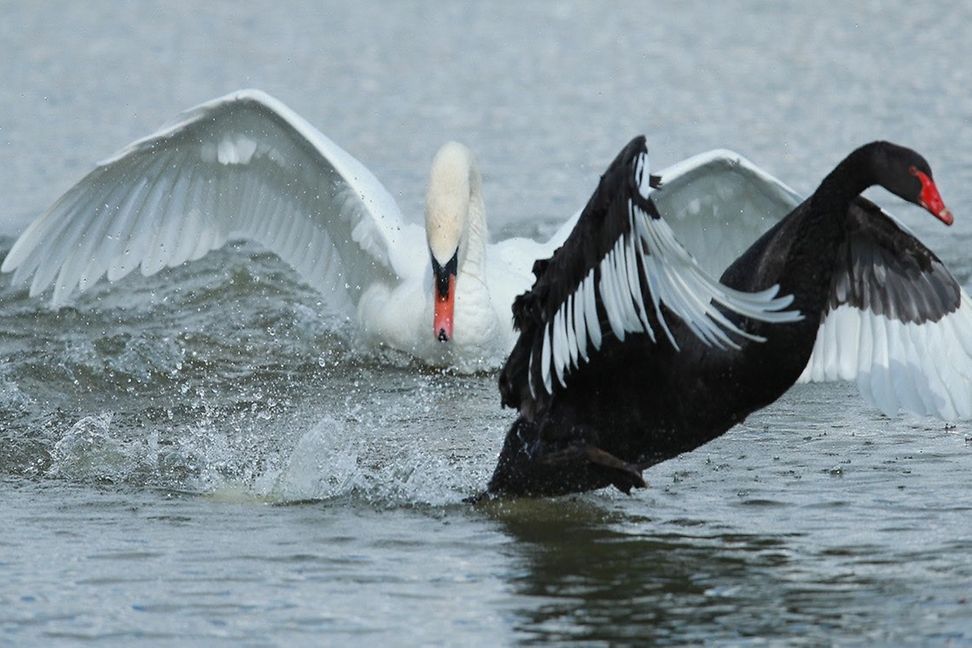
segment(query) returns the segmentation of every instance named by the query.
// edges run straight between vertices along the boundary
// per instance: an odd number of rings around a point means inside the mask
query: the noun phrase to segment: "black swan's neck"
[[[704,349],[699,353],[711,359],[719,369],[709,372],[720,389],[739,392],[729,401],[742,413],[773,401],[795,381],[806,365],[813,348],[821,317],[829,298],[840,249],[847,236],[847,214],[851,204],[860,193],[875,182],[872,160],[878,145],[870,144],[855,150],[827,175],[812,196],[762,237],[727,270],[721,280],[731,287],[746,290],[764,289],[777,284],[782,295],[790,294],[795,298],[790,308],[801,311],[804,319],[790,324],[772,324],[747,320],[748,330],[764,337],[766,342],[745,342],[742,352],[711,353]]]
[[[837,165],[823,180],[815,192],[808,200],[801,218],[796,219],[795,230],[790,231],[791,245],[777,280],[783,294],[794,294],[794,308],[799,308],[816,331],[817,322],[828,298],[839,249],[847,235],[847,214],[852,202],[866,189],[875,183],[871,162],[879,143],[859,147]]]
[[[819,315],[827,298],[839,248],[846,237],[847,214],[852,201],[875,181],[872,162],[879,144],[870,144],[853,151],[829,173],[810,197],[768,231],[732,264],[720,278],[723,283],[738,290],[758,291],[778,284],[781,294],[794,295],[793,307],[810,316]],[[779,325],[750,321],[750,331],[764,335],[772,333]],[[816,320],[808,323],[816,328]]]
[[[850,203],[867,188],[875,184],[871,161],[881,143],[872,143],[856,149],[835,167],[823,180],[810,199],[811,220],[825,219],[831,221],[837,220],[842,223]]]

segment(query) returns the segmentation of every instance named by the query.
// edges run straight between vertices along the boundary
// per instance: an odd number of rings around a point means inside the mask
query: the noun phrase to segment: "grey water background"
[[[234,244],[194,264],[97,288],[56,312],[0,277],[0,644],[107,643],[487,645],[556,641],[585,644],[881,644],[972,645],[972,425],[879,415],[846,384],[800,386],[720,439],[646,472],[650,488],[629,498],[613,492],[474,508],[460,502],[485,484],[512,413],[500,410],[493,375],[457,376],[359,348],[350,325],[329,314],[286,266],[254,245]],[[869,194],[902,219],[943,258],[967,289],[972,275],[972,66],[972,10],[962,3],[861,2],[431,3],[404,2],[132,3],[0,3],[0,253],[8,251],[17,233],[96,162],[190,106],[240,87],[259,87],[279,97],[374,171],[413,221],[420,219],[428,162],[441,141],[460,138],[479,156],[493,236],[547,233],[584,203],[604,167],[630,136],[646,133],[656,168],[710,148],[733,147],[804,193],[854,146],[881,137],[924,152],[957,222],[950,230],[881,191]]]

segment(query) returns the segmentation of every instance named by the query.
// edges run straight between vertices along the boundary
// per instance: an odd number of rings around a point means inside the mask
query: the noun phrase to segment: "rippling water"
[[[544,640],[676,644],[972,643],[972,426],[912,418],[888,419],[864,405],[848,384],[802,386],[708,446],[647,471],[650,488],[629,498],[613,492],[472,508],[461,503],[487,480],[511,413],[500,410],[493,376],[432,371],[396,354],[361,349],[350,324],[330,314],[279,260],[250,244],[234,244],[189,266],[96,288],[59,311],[0,281],[0,644],[93,640],[211,643],[530,643]],[[888,138],[923,151],[958,222],[949,231],[878,191],[872,196],[903,219],[940,254],[967,288],[972,274],[972,163],[968,153],[972,48],[966,40],[971,10],[890,2],[853,5],[776,3],[431,5],[421,4],[106,4],[25,4],[0,6],[0,196],[0,254],[6,254],[20,229],[99,159],[158,126],[181,109],[239,87],[257,86],[277,95],[375,171],[413,219],[419,217],[428,159],[444,138],[464,139],[479,155],[494,235],[547,232],[584,202],[604,166],[634,133],[646,132],[657,166],[718,145],[736,148],[801,191],[808,191],[841,156],[867,139]]]

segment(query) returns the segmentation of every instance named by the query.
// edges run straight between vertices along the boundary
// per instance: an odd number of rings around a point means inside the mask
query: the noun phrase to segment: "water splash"
[[[186,266],[163,271],[149,278],[134,274],[115,284],[100,283],[59,310],[9,285],[9,274],[0,279],[0,473],[207,493],[236,490],[280,502],[353,498],[387,506],[452,503],[474,492],[486,479],[507,422],[496,407],[494,382],[486,375],[456,376],[417,365],[414,360],[384,349],[364,351],[354,338],[350,321],[325,309],[318,294],[304,286],[279,260],[250,246],[232,246]]]
[[[275,501],[288,502],[356,497],[376,503],[396,505],[421,503],[435,506],[456,503],[474,492],[477,486],[486,483],[481,469],[485,464],[480,457],[458,456],[454,453],[428,447],[422,438],[413,438],[410,442],[396,436],[389,437],[374,429],[365,434],[359,429],[328,417],[315,425],[302,435],[280,470],[263,484],[268,488],[263,494]]]
[[[154,449],[158,439],[153,437],[143,440],[126,440],[113,435],[111,429],[112,413],[106,412],[101,414],[82,418],[76,423],[55,443],[51,452],[51,464],[48,470],[50,476],[82,481],[99,481],[122,482],[130,478],[137,472],[152,469]]]

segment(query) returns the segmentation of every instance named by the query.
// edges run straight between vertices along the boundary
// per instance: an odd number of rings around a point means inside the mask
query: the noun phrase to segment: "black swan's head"
[[[927,161],[919,154],[911,149],[888,142],[878,142],[873,145],[870,157],[870,166],[874,179],[888,190],[911,203],[921,206],[947,225],[951,225],[954,219],[950,211],[945,205],[934,182],[931,169]]]

